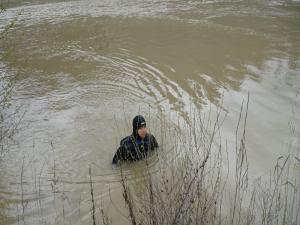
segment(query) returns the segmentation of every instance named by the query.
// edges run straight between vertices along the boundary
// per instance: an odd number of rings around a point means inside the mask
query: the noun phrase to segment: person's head
[[[143,139],[143,137],[144,139],[147,133],[146,122],[143,116],[139,115],[138,114],[135,118],[134,116],[133,123],[133,134],[136,136],[138,136]]]

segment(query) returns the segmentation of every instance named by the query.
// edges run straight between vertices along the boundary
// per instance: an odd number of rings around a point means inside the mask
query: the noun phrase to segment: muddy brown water
[[[91,221],[89,210],[90,202],[88,178],[88,167],[92,168],[97,200],[112,197],[115,203],[107,203],[114,223],[122,224],[127,222],[122,213],[123,207],[119,190],[119,172],[111,167],[111,160],[120,139],[131,132],[131,119],[137,114],[145,114],[151,132],[161,141],[159,114],[171,123],[177,124],[174,118],[191,120],[191,107],[207,113],[211,106],[221,106],[227,115],[223,128],[224,139],[228,138],[228,143],[234,143],[235,129],[242,101],[250,91],[250,107],[248,113],[247,142],[250,171],[253,177],[261,176],[270,170],[277,157],[290,151],[299,151],[299,137],[300,112],[299,103],[300,79],[300,1],[174,1],[169,0],[141,1],[122,1],[118,0],[106,1],[15,1],[10,2],[7,10],[0,15],[0,26],[2,30],[9,22],[15,21],[14,26],[2,37],[0,50],[1,76],[9,76],[15,83],[9,111],[21,107],[21,111],[26,111],[19,130],[0,164],[0,224],[19,224],[24,213],[27,224],[40,224],[43,220],[55,223],[83,224]],[[132,174],[132,180],[139,179],[135,167],[129,167],[127,172]],[[19,204],[22,197],[26,205]]]

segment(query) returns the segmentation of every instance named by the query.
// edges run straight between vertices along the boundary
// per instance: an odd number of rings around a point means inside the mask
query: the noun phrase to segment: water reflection
[[[13,35],[18,37],[19,48],[8,59],[9,64],[14,58],[13,66],[19,69],[18,78],[25,82],[29,79],[44,90],[69,89],[82,88],[82,84],[87,85],[88,90],[94,85],[99,89],[115,91],[121,88],[127,92],[128,98],[149,97],[158,103],[167,100],[173,109],[184,112],[188,98],[192,97],[193,101],[199,106],[207,101],[214,102],[220,98],[219,88],[238,90],[242,80],[249,77],[255,79],[260,77],[246,69],[249,64],[261,69],[265,59],[272,57],[272,53],[267,51],[273,47],[266,38],[253,34],[242,34],[239,30],[233,31],[205,24],[190,24],[167,19],[162,22],[156,19],[117,19],[106,17],[99,18],[82,18],[56,25],[42,23],[38,26],[32,26]],[[68,84],[72,87],[62,87]],[[21,46],[26,46],[25,50]]]

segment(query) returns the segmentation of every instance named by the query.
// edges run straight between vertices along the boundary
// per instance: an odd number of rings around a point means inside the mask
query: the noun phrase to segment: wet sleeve
[[[155,137],[152,135],[151,142],[152,147],[154,148],[158,148],[159,146],[157,142]]]
[[[117,150],[113,158],[112,163],[113,164],[117,164],[119,160],[122,160],[124,153],[124,151],[123,146],[120,146]]]

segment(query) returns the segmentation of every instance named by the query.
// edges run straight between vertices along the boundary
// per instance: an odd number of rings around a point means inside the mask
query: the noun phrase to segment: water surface
[[[43,220],[81,224],[90,221],[89,200],[88,168],[92,167],[97,199],[113,195],[117,206],[121,198],[118,171],[111,168],[111,159],[120,139],[131,132],[131,119],[137,114],[144,114],[152,133],[161,141],[161,114],[168,122],[169,126],[176,126],[176,118],[191,122],[193,108],[206,113],[211,106],[221,106],[227,117],[223,127],[224,139],[228,138],[228,143],[233,145],[236,125],[241,104],[249,91],[251,97],[248,115],[247,138],[250,171],[254,177],[262,175],[269,171],[277,157],[287,152],[286,142],[298,143],[300,135],[298,127],[294,132],[290,126],[299,126],[300,50],[300,3],[296,1],[175,1],[168,0],[142,1],[95,1],[50,1],[12,1],[9,8],[0,16],[1,29],[15,19],[15,24],[1,40],[1,74],[10,76],[15,83],[10,111],[19,106],[26,111],[21,128],[15,137],[10,151],[1,163],[0,193],[1,197],[0,206],[4,212],[0,219],[3,224],[17,224],[21,219],[14,215],[22,214],[21,197],[28,202],[24,214],[29,224],[40,224]],[[115,223],[125,223],[126,219],[116,210],[111,211]],[[129,167],[127,172],[135,175],[135,170]],[[140,177],[132,175],[134,180]],[[23,167],[22,186],[21,173]],[[21,196],[22,188],[25,195]]]

